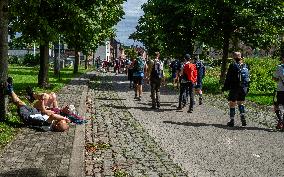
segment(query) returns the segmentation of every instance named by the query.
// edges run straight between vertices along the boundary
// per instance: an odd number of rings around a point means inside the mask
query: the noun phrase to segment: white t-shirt
[[[277,91],[284,91],[284,64],[280,64],[282,65],[278,65],[274,73],[273,77],[277,78],[278,79],[279,79],[277,83]]]

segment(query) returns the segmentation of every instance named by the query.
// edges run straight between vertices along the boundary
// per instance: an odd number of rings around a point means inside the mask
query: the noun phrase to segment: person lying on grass
[[[50,127],[51,131],[62,132],[66,131],[69,129],[69,125],[67,124],[71,121],[69,119],[65,117],[58,114],[52,113],[50,111],[47,115],[45,111],[42,112],[31,106],[26,105],[18,96],[13,90],[13,87],[12,82],[7,82],[6,90],[7,94],[11,97],[13,103],[17,106],[18,110],[17,111],[20,117],[26,125],[31,126],[39,126],[50,125]],[[12,81],[9,77],[8,81]]]

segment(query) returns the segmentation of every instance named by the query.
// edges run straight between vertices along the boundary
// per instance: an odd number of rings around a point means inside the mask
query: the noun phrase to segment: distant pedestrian
[[[145,76],[145,72],[147,68],[147,66],[145,62],[142,57],[142,53],[140,52],[138,52],[138,56],[134,63],[133,68],[133,72],[134,86],[135,96],[134,98],[139,100],[139,101],[141,100],[142,92],[143,92],[142,90],[143,80]]]
[[[181,109],[182,104],[181,106],[182,100],[183,102],[184,106],[188,98],[188,96],[190,97],[189,100],[189,107],[188,112],[191,113],[193,112],[194,96],[193,90],[196,82],[197,76],[197,71],[196,66],[194,63],[194,61],[189,54],[186,54],[185,57],[185,63],[182,69],[181,68],[180,77],[181,75],[180,89],[179,104],[178,109]]]
[[[283,123],[284,117],[284,113],[281,113],[280,106],[281,104],[284,108],[284,55],[282,56],[281,57],[281,64],[277,66],[277,67],[274,73],[273,78],[277,83],[276,101],[274,101],[274,110],[277,117],[278,121],[276,128],[277,129],[283,129],[284,127],[284,121]]]
[[[120,70],[121,64],[120,63],[120,59],[118,58],[117,57],[114,61],[114,71],[116,75],[118,75]]]
[[[160,53],[158,52],[156,52],[156,57],[154,61],[149,61],[152,63],[148,65],[152,66],[150,67],[148,66],[149,77],[151,89],[151,95],[152,105],[151,109],[161,108],[160,107],[160,90],[162,79],[164,76],[163,69],[163,65],[160,59]]]
[[[175,60],[171,62],[169,66],[170,66],[171,70],[171,75],[172,83],[174,88],[179,89],[179,83],[177,75],[178,73],[178,69],[179,69],[181,64],[179,60],[177,59],[175,59]]]
[[[229,91],[228,99],[229,103],[229,108],[230,108],[229,112],[230,118],[229,123],[228,121],[227,126],[232,127],[234,126],[235,108],[237,104],[239,109],[242,126],[246,126],[247,125],[245,117],[245,108],[244,104],[245,98],[248,92],[250,79],[249,76],[249,69],[245,63],[244,64],[243,59],[240,52],[234,52],[233,55],[234,62],[230,64],[226,77],[225,81],[224,86],[221,91]]]
[[[200,60],[198,55],[194,57],[194,62],[196,66],[197,70],[197,81],[195,87],[195,92],[198,96],[199,94],[199,105],[202,105],[203,101],[202,82],[205,75],[205,67],[202,61]]]
[[[130,62],[129,63],[129,64],[127,68],[127,72],[129,83],[129,88],[134,88],[133,79],[133,72],[134,68],[133,70],[135,60],[133,59],[132,58]]]

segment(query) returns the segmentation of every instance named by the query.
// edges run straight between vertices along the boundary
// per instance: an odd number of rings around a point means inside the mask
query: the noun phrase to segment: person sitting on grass
[[[58,108],[58,103],[56,94],[54,92],[48,93],[35,93],[31,87],[27,87],[26,89],[27,95],[26,97],[30,103],[32,103],[36,100],[38,101],[34,104],[36,105],[37,104],[41,104],[37,102],[39,101],[37,100],[43,100],[44,102],[45,107],[48,108]]]
[[[17,111],[20,117],[26,125],[31,126],[39,126],[50,125],[50,127],[51,131],[62,132],[63,132],[69,129],[69,125],[67,123],[71,122],[70,121],[69,119],[63,116],[51,112],[47,114],[44,113],[39,111],[35,108],[27,105],[23,102],[13,90],[12,79],[8,78],[6,89],[7,94],[11,97],[13,103],[17,106],[18,110]]]

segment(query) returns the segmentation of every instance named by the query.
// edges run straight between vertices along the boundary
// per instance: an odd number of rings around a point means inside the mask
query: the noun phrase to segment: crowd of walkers
[[[179,91],[177,110],[181,110],[188,105],[188,113],[192,113],[194,110],[194,105],[196,104],[195,97],[197,98],[199,106],[203,104],[202,82],[206,72],[206,69],[203,63],[199,58],[198,55],[192,56],[186,53],[182,60],[176,59],[169,63],[170,75],[174,88],[178,89]],[[126,65],[129,83],[129,87],[134,89],[134,99],[141,100],[143,91],[142,87],[145,81],[150,84],[151,90],[151,109],[160,109],[160,88],[165,82],[164,63],[160,58],[160,53],[156,52],[154,58],[143,59],[141,54],[139,52],[137,58],[132,60]],[[242,127],[247,125],[245,113],[245,98],[248,93],[250,84],[250,74],[248,65],[246,65],[240,52],[233,52],[233,62],[229,65],[224,84],[222,88],[222,92],[228,91],[229,120],[226,126],[234,127],[235,123],[236,108],[239,112]],[[284,55],[281,58],[281,64],[279,65],[274,73],[273,79],[278,83],[276,98],[274,104],[274,108],[277,118],[277,123],[276,128],[283,130],[284,128],[284,124],[283,120],[284,116],[279,107],[284,105]]]
[[[12,78],[9,77],[5,86],[7,94],[10,95],[13,103],[18,106],[18,110],[19,116],[23,119],[26,124],[35,125],[51,124],[51,129],[55,131],[66,131],[68,128],[68,122],[72,122],[78,124],[84,123],[83,118],[70,111],[69,107],[58,108],[56,96],[54,93],[46,94],[35,94],[31,89],[27,89],[28,99],[34,106],[27,106],[14,92]],[[164,71],[164,63],[160,58],[160,53],[156,52],[153,58],[144,59],[139,51],[137,58],[127,59],[118,58],[113,61],[114,72],[118,75],[120,73],[124,73],[128,75],[129,87],[134,89],[134,99],[140,101],[143,94],[143,87],[145,80],[151,86],[151,109],[159,109],[161,105],[160,102],[160,91],[161,85],[165,85],[166,79]],[[177,110],[181,110],[188,105],[188,113],[193,113],[195,102],[194,96],[198,97],[198,104],[202,106],[203,102],[202,83],[206,70],[204,65],[198,56],[192,56],[189,54],[185,54],[182,60],[174,60],[169,65],[171,77],[174,88],[179,90]],[[240,52],[233,52],[233,61],[229,66],[222,91],[228,91],[229,119],[227,126],[234,127],[235,121],[236,108],[238,109],[242,126],[247,126],[245,111],[245,98],[248,93],[250,84],[250,76],[249,67],[245,64],[242,56]],[[284,130],[284,123],[283,121],[284,115],[279,107],[284,105],[284,56],[280,56],[281,64],[278,65],[272,77],[277,83],[276,99],[274,101],[274,109],[277,119],[276,129]],[[109,63],[103,63],[102,68],[108,71],[110,66]],[[99,61],[96,67],[101,68]],[[97,61],[101,60],[98,57]]]

